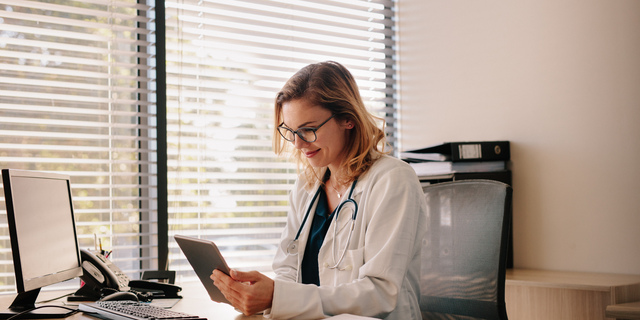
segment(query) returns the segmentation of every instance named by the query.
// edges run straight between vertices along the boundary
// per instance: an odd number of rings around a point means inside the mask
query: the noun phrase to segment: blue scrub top
[[[329,212],[328,200],[325,192],[323,188],[320,188],[320,193],[318,197],[318,202],[312,223],[310,233],[302,262],[301,269],[302,283],[320,285],[319,274],[319,267],[318,254],[330,225],[334,212]]]

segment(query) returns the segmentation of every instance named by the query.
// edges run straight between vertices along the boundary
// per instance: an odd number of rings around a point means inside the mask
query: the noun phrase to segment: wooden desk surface
[[[211,301],[204,287],[199,283],[191,283],[183,286],[183,297],[171,310],[183,312],[212,320],[216,319],[227,320],[233,319],[238,320],[264,319],[263,315],[245,316],[228,304]]]

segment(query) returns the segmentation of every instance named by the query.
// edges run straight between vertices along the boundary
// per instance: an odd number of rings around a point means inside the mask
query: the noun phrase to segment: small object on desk
[[[176,284],[175,283],[176,272],[173,270],[147,270],[143,272],[141,279],[144,280],[155,280],[160,283]]]
[[[185,313],[165,309],[145,303],[132,301],[99,301],[94,303],[80,304],[78,309],[83,312],[90,314],[96,314],[105,319],[124,320],[145,320],[149,319],[160,320],[165,319],[204,320],[206,319]]]
[[[138,297],[135,293],[129,292],[117,292],[110,294],[100,299],[100,301],[139,301]]]
[[[162,283],[153,281],[145,280],[131,280],[127,283],[131,289],[141,293],[148,293],[152,294],[152,299],[169,298],[181,298],[179,293],[182,289],[178,286],[173,284],[167,283]]]

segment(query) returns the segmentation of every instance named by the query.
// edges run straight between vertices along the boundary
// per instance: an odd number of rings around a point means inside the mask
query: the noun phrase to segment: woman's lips
[[[305,151],[305,156],[308,158],[310,158],[314,156],[318,153],[320,149],[317,149],[317,150],[306,152]]]

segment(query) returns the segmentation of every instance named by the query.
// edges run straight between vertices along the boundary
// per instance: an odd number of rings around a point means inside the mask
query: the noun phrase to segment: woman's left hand
[[[217,269],[212,272],[210,277],[214,282],[214,284],[223,294],[235,308],[239,310],[245,315],[251,315],[265,310],[271,307],[274,289],[274,281],[268,277],[256,271],[244,272],[237,271],[232,269],[229,276]]]

